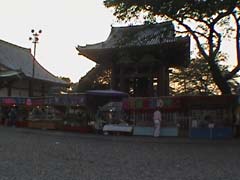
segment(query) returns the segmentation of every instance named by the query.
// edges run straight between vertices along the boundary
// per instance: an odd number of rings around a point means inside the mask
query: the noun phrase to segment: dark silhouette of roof
[[[164,43],[168,41],[174,41],[175,39],[174,31],[174,27],[172,23],[170,22],[163,22],[165,23],[153,24],[139,25],[135,26],[119,27],[112,27],[111,33],[110,34],[106,41],[99,43],[91,45],[82,46],[78,46],[77,48],[81,53],[81,49],[100,49],[119,48],[132,47],[141,46],[158,45]]]
[[[183,37],[175,37],[175,31],[173,23],[169,21],[167,22],[152,24],[147,24],[134,26],[120,27],[112,27],[111,32],[109,36],[106,41],[90,45],[82,46],[77,46],[76,48],[80,55],[84,56],[99,64],[100,64],[113,56],[111,55],[120,51],[125,51],[125,49],[135,48],[141,52],[142,48],[153,47],[153,50],[157,51],[161,50],[165,53],[164,51],[168,51],[172,53],[180,51],[183,57],[182,59],[189,59],[188,55],[190,44],[190,40],[189,36]]]

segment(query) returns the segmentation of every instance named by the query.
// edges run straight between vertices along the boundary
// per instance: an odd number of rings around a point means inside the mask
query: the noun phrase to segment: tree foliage
[[[60,76],[59,78],[64,81],[68,83],[69,85],[71,83],[71,79],[68,77],[64,77]]]
[[[88,72],[84,77],[80,79],[77,87],[75,91],[80,92],[84,92],[88,90],[95,89],[109,89],[110,83],[110,78],[111,72],[109,68],[108,70],[105,66],[99,65],[97,65]]]
[[[170,74],[170,79],[171,85],[170,83],[171,94],[174,95],[216,95],[220,94],[220,91],[213,80],[211,72],[208,63],[202,58],[198,55],[197,57],[192,59],[190,65],[186,68],[174,68]],[[217,57],[217,62],[220,68],[223,73],[227,73],[227,66],[225,66],[223,62],[227,59],[226,55],[222,53],[219,53]],[[236,89],[238,85],[237,79],[237,75],[236,77],[232,79],[233,80],[229,82],[233,92],[236,92]]]
[[[204,59],[208,64],[214,81],[223,94],[232,94],[230,81],[240,69],[239,40],[239,18],[240,4],[239,0],[104,0],[105,7],[114,8],[114,15],[120,20],[129,21],[133,18],[138,18],[144,16],[146,19],[152,16],[151,20],[158,17],[172,20],[180,25],[183,29],[182,33],[186,33],[192,36],[196,43],[199,52]],[[234,31],[236,34],[236,46],[238,54],[237,66],[227,73],[223,73],[217,61],[217,54],[219,53],[223,38],[226,37],[231,36]],[[230,26],[229,20],[233,16],[235,20],[235,27]]]
[[[62,76],[58,77],[58,78],[66,82],[67,84],[68,85],[63,88],[61,88],[61,91],[66,92],[71,92],[72,86],[73,88],[74,83],[72,83],[70,78],[68,77],[63,77]]]

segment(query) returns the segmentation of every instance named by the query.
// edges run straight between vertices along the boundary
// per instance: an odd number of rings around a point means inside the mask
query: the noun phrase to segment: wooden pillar
[[[116,73],[117,69],[115,64],[113,64],[112,67],[111,80],[110,85],[110,89],[118,89],[117,86],[118,82],[117,84],[117,71]]]
[[[41,90],[41,96],[45,96],[45,87],[44,83],[42,83]]]
[[[158,77],[156,78],[158,78],[157,82],[158,96],[168,96],[169,94],[169,76],[168,67],[164,66],[161,66],[159,69]]]
[[[8,83],[7,86],[7,92],[8,96],[11,96],[12,94],[12,87],[11,83]]]
[[[130,84],[130,79],[129,78],[125,78],[124,83],[124,92],[125,92],[129,94]]]
[[[29,84],[28,93],[29,97],[32,97],[33,95],[33,80],[31,78],[28,82]]]
[[[161,82],[161,77],[160,79],[161,75],[161,74],[162,73],[158,72],[157,76],[158,74],[157,79],[157,94],[156,92],[157,96],[160,96],[161,94],[161,85],[162,87]],[[159,71],[160,71],[160,70],[159,69]]]
[[[153,93],[154,93],[153,86],[153,78],[151,75],[148,80],[148,95],[149,97],[153,97],[154,96]]]
[[[169,68],[167,67],[165,67],[165,93],[168,97],[169,95]]]
[[[120,69],[120,90],[124,92],[126,92],[126,81],[124,71],[125,73],[124,69],[125,70],[123,66],[121,66]]]
[[[137,95],[137,78],[135,77],[133,77],[132,81],[133,83],[132,87],[134,92],[134,97],[138,96]]]

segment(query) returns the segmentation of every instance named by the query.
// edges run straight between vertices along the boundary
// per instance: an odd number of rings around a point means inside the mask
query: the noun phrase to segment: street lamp
[[[42,30],[40,30],[37,32],[36,33],[34,29],[32,29],[31,32],[32,33],[32,37],[29,37],[29,40],[32,41],[33,45],[34,43],[34,52],[33,57],[34,55],[33,62],[32,72],[32,76],[34,79],[35,71],[35,63],[36,49],[36,45],[39,41],[39,36],[42,32]]]

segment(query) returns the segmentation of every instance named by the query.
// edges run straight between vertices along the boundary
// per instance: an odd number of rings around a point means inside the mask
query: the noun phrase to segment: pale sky
[[[31,29],[35,29],[37,31],[41,29],[42,33],[39,38],[39,45],[37,43],[36,58],[40,64],[50,72],[57,76],[69,77],[72,82],[76,82],[83,76],[93,67],[95,66],[95,63],[77,54],[79,52],[74,48],[78,45],[82,45],[98,43],[106,40],[110,32],[112,23],[114,26],[115,19],[110,10],[103,6],[103,0],[23,0],[0,0],[0,20],[1,24],[0,39],[27,48],[33,48],[33,43],[29,41],[29,37],[32,36]],[[230,57],[233,57],[233,49],[228,45],[229,49]]]
[[[29,41],[29,37],[32,36],[31,29],[35,29],[37,32],[40,28],[42,31],[39,38],[39,44],[37,44],[36,55],[38,62],[54,75],[68,77],[74,82],[76,82],[90,70],[90,69],[96,65],[91,61],[77,54],[77,50],[74,48],[78,45],[92,44],[106,40],[111,30],[111,25],[115,19],[110,10],[104,7],[102,0],[23,0],[0,0],[0,20],[1,24],[0,39],[27,48],[33,48],[33,44]]]

